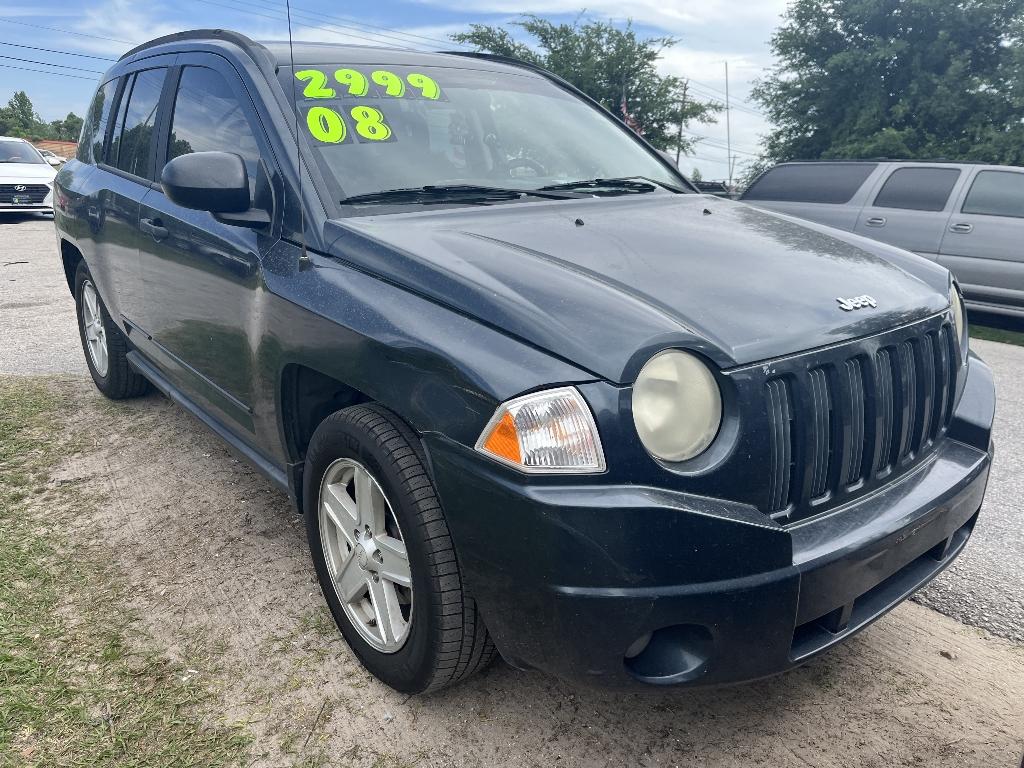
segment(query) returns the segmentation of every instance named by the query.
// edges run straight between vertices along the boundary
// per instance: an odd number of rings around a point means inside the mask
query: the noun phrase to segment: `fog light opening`
[[[687,624],[670,626],[639,637],[625,652],[624,661],[627,670],[641,682],[664,685],[694,681],[705,673],[714,649],[714,640],[708,628],[700,625]]]

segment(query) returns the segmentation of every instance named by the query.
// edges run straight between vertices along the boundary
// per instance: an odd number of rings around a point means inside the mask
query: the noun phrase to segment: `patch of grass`
[[[970,336],[974,338],[1005,343],[1024,346],[1024,332],[1015,331],[1006,329],[989,327],[985,326],[972,325],[970,328]]]
[[[968,316],[970,336],[974,338],[1024,346],[1024,321],[998,315],[972,311]]]
[[[78,449],[64,426],[72,403],[58,385],[34,379],[0,378],[0,765],[52,768],[96,766],[207,766],[211,768],[246,764],[248,735],[242,728],[218,721],[209,704],[213,696],[193,669],[173,663],[147,643],[133,614],[125,608],[128,586],[103,548],[74,539],[66,533],[74,526],[80,528],[82,512],[97,502],[78,483],[54,484],[49,477],[61,456]],[[190,653],[189,664],[197,656],[205,662],[209,655]]]

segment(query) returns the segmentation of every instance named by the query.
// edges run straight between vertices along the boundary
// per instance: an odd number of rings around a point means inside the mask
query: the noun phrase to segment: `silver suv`
[[[740,198],[751,205],[804,218],[849,231],[917,253],[950,269],[958,277],[969,308],[1024,318],[1024,168],[1015,167],[926,162],[823,161],[779,164],[759,177]]]

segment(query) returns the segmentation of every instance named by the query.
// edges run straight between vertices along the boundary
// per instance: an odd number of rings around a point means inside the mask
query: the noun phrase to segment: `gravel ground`
[[[996,429],[997,454],[985,506],[976,531],[966,551],[953,566],[915,599],[961,622],[1024,643],[1024,522],[1020,501],[1024,496],[1024,375],[1024,348],[993,342],[975,340],[972,347],[995,369],[999,398]],[[0,374],[73,373],[87,374],[75,324],[74,309],[56,251],[52,220],[46,216],[0,218]]]
[[[1024,498],[1024,348],[995,342],[974,340],[971,347],[994,369],[998,396],[995,432],[996,452],[985,503],[975,532],[964,554],[940,577],[914,598],[916,600],[966,624],[984,628],[1003,637],[1024,643],[1024,514],[1021,509]]]

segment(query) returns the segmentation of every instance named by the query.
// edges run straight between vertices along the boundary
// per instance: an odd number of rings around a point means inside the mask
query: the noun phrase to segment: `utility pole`
[[[676,165],[679,166],[681,153],[681,148],[683,137],[683,127],[685,114],[685,110],[688,88],[688,80],[683,82],[680,106],[679,126],[678,131],[676,157]]]
[[[731,140],[731,108],[728,61],[726,59],[725,63],[726,116],[727,126],[727,137],[728,185],[731,193],[734,172],[732,147]]]

